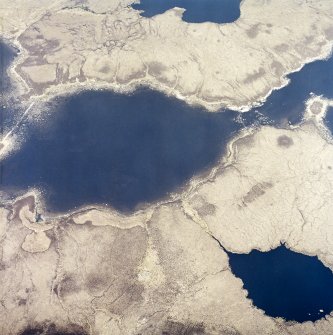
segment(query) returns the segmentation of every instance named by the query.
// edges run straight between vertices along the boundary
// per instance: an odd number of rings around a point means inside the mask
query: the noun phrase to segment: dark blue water
[[[291,124],[295,124],[301,121],[305,107],[305,101],[310,97],[310,93],[314,93],[318,95],[323,95],[328,98],[333,98],[333,57],[331,57],[327,60],[322,60],[307,64],[300,71],[287,76],[290,80],[289,85],[279,90],[274,91],[269,97],[262,107],[257,108],[258,111],[272,120],[277,124],[285,123],[285,121],[289,121]]]
[[[194,23],[210,22],[221,23],[231,23],[238,19],[240,15],[240,6],[241,0],[140,0],[140,4],[134,4],[131,6],[135,9],[144,11],[140,14],[145,17],[152,17],[156,15],[161,14],[170,9],[176,7],[184,8],[185,10],[182,19],[187,22]]]
[[[27,141],[20,151],[3,161],[3,188],[8,190],[13,188],[24,190],[30,187],[38,187],[46,191],[46,199],[49,209],[53,211],[66,211],[85,204],[106,203],[122,211],[134,210],[140,204],[163,198],[183,184],[194,175],[214,164],[223,152],[226,143],[234,131],[238,131],[242,126],[233,120],[235,112],[227,112],[211,114],[201,109],[191,107],[181,101],[147,89],[142,89],[131,95],[118,94],[107,91],[88,91],[61,100],[54,104],[52,113],[48,117],[48,125],[39,125],[30,129]]]
[[[315,321],[330,313],[333,309],[333,275],[330,269],[326,267],[319,261],[317,257],[312,257],[291,251],[284,246],[281,246],[269,252],[262,252],[254,250],[247,254],[237,254],[229,253],[229,262],[233,273],[243,281],[244,287],[248,292],[248,297],[253,300],[254,305],[265,311],[266,314],[273,317],[282,317],[288,320],[303,322],[308,320]]]

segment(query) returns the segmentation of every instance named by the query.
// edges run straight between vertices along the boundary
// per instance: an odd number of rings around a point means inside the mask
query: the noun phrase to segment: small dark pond
[[[194,108],[176,99],[148,89],[141,89],[130,95],[119,94],[108,91],[88,91],[53,102],[52,111],[47,117],[47,124],[31,125],[24,146],[16,153],[3,160],[3,189],[19,189],[24,190],[30,187],[38,187],[46,191],[46,198],[50,211],[66,211],[86,204],[107,203],[122,211],[133,210],[141,203],[150,202],[163,197],[175,190],[195,174],[214,164],[223,152],[226,143],[234,131],[239,130],[242,126],[234,121],[235,112],[209,113],[199,108]]]
[[[184,8],[185,10],[182,19],[187,22],[194,23],[210,22],[219,23],[231,23],[238,19],[240,15],[240,6],[241,0],[140,0],[140,3],[131,5],[134,9],[142,11],[141,15],[145,17],[152,17],[156,15],[161,14],[170,9],[176,7]]]
[[[312,257],[291,251],[284,246],[281,246],[269,252],[262,252],[254,250],[247,254],[238,254],[228,253],[230,265],[233,273],[243,281],[244,287],[248,292],[248,297],[253,300],[253,304],[264,311],[268,315],[274,317],[282,317],[288,320],[292,320],[300,322],[309,321],[315,321],[330,313],[333,309],[333,275],[330,269],[326,267],[319,261],[317,257]]]

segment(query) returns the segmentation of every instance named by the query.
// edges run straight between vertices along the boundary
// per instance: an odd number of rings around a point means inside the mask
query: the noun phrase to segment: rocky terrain
[[[287,84],[286,74],[298,70],[304,63],[329,55],[333,37],[332,23],[333,9],[329,0],[315,1],[286,0],[282,1],[246,0],[241,5],[241,17],[235,22],[228,24],[203,23],[195,24],[182,21],[183,9],[175,8],[153,18],[143,18],[125,2],[114,2],[101,13],[104,2],[99,1],[90,9],[90,3],[78,5],[73,1],[57,1],[50,6],[47,2],[33,1],[18,5],[13,1],[2,0],[2,33],[20,48],[21,54],[14,67],[17,78],[23,80],[25,93],[29,96],[67,92],[71,89],[75,90],[83,86],[104,87],[122,91],[131,90],[142,84],[147,85],[195,104],[200,104],[213,111],[223,107],[245,109],[263,100],[273,89]]]
[[[254,306],[244,290],[242,281],[234,276],[229,265],[227,251],[247,253],[254,249],[269,250],[283,243],[290,249],[309,255],[317,255],[326,266],[333,270],[333,142],[322,120],[332,101],[313,95],[307,102],[304,119],[301,124],[283,129],[268,126],[246,129],[230,141],[227,153],[209,173],[194,177],[182,191],[174,194],[166,201],[152,204],[145,209],[126,215],[102,206],[87,207],[60,216],[40,217],[43,200],[42,195],[35,189],[17,199],[0,201],[0,335],[50,334],[111,335],[267,335],[332,334],[333,314],[315,322],[296,323],[269,317]],[[145,18],[128,6],[131,1],[55,1],[36,1],[0,0],[1,35],[21,51],[9,71],[10,78],[18,84],[17,95],[28,107],[24,112],[29,114],[35,102],[51,99],[56,95],[92,88],[104,88],[127,92],[143,84],[216,112],[220,107],[231,107],[243,110],[259,103],[274,89],[287,84],[286,76],[312,60],[327,57],[331,51],[333,36],[333,7],[330,0],[244,0],[241,6],[241,17],[234,23],[223,25],[210,23],[190,24],[181,20],[183,9],[177,8],[152,18]]]

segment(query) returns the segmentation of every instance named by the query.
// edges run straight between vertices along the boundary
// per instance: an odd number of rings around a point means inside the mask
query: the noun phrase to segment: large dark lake
[[[140,0],[140,3],[131,5],[133,8],[142,11],[141,15],[145,17],[152,17],[156,15],[161,14],[170,9],[176,7],[184,8],[185,10],[182,19],[187,22],[196,23],[208,22],[223,23],[230,23],[238,19],[240,15],[240,6],[241,0]]]
[[[282,317],[288,320],[303,322],[308,320],[315,321],[330,313],[333,309],[333,278],[332,271],[321,263],[317,257],[312,257],[291,251],[284,246],[281,246],[269,252],[262,252],[254,250],[247,254],[237,254],[229,253],[229,260],[232,271],[237,277],[241,278],[244,284],[244,288],[248,291],[248,297],[253,300],[254,305],[265,311],[266,314],[273,317]]]
[[[66,211],[87,204],[109,204],[121,211],[134,210],[138,205],[165,197],[170,192],[174,191],[195,174],[206,169],[217,161],[223,152],[226,143],[234,131],[239,130],[242,126],[234,121],[235,112],[225,112],[211,114],[201,109],[191,107],[178,100],[148,89],[141,89],[130,95],[119,94],[108,91],[88,91],[53,102],[52,111],[47,118],[47,123],[30,126],[25,143],[20,151],[8,157],[3,163],[3,188],[9,190],[36,187],[46,191],[45,195],[48,207],[52,211]]]

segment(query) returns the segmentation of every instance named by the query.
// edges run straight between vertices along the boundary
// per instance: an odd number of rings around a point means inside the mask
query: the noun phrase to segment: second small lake
[[[281,246],[268,252],[261,252],[257,250],[253,250],[248,254],[240,254],[228,253],[230,265],[233,273],[243,281],[244,287],[248,292],[248,297],[253,300],[253,304],[257,307],[265,311],[266,314],[273,317],[282,317],[286,319],[300,322],[309,321],[315,321],[330,313],[333,309],[333,276],[332,271],[321,263],[317,257],[312,257],[291,251],[284,246]]]

